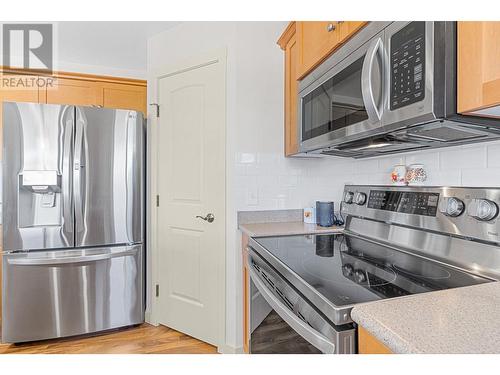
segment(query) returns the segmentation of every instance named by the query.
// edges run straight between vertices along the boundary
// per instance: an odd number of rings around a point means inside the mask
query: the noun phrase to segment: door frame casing
[[[159,325],[159,313],[160,305],[155,293],[156,286],[159,282],[159,260],[158,235],[158,210],[156,198],[158,193],[159,141],[158,133],[159,119],[156,115],[156,108],[150,104],[148,114],[150,124],[148,142],[149,147],[147,172],[149,177],[148,182],[149,186],[148,190],[147,206],[149,210],[147,228],[149,228],[147,242],[151,250],[149,254],[150,261],[146,260],[147,266],[151,271],[151,278],[148,282],[146,294],[150,299],[151,312],[146,311],[146,321],[155,326]],[[152,91],[149,96],[159,106],[159,84],[161,79],[214,64],[222,64],[224,87],[223,121],[224,151],[226,157],[227,141],[227,50],[223,49],[187,59],[181,63],[169,64],[151,73],[148,88]],[[219,214],[217,220],[224,220],[223,246],[221,250],[218,277],[219,292],[218,313],[218,342],[217,346],[219,352],[227,352],[225,336],[226,330],[226,257],[227,240],[226,231],[227,224],[226,219],[226,213],[227,163],[224,156],[224,200],[223,219]]]

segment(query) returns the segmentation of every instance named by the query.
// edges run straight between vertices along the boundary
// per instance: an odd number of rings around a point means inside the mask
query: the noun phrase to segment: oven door
[[[355,328],[351,325],[338,327],[329,322],[325,318],[254,251],[249,249],[248,269],[250,277],[249,305],[250,309],[250,352],[254,354],[293,354],[322,353],[329,354],[340,353],[344,354],[355,353]]]
[[[385,74],[384,32],[382,31],[364,44],[314,82],[299,93],[298,132],[300,136],[300,152],[306,152],[316,150],[337,144],[362,138],[382,131],[382,125],[381,121],[384,104],[383,95],[385,83]]]

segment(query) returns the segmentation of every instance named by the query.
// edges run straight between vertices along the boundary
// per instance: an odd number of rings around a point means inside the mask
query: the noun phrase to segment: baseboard
[[[244,352],[243,347],[234,347],[229,345],[225,345],[219,346],[217,348],[218,353],[223,354],[244,354]]]

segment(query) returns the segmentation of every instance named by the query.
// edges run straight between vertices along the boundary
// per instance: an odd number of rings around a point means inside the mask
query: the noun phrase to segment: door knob
[[[214,215],[212,213],[208,213],[205,217],[197,215],[196,218],[199,218],[208,222],[208,223],[212,223],[215,219]]]
[[[330,32],[334,31],[336,27],[335,26],[333,23],[329,23],[327,26],[327,31]]]

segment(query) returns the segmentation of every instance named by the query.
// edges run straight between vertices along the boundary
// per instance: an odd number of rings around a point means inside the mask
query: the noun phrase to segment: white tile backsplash
[[[316,159],[283,158],[281,145],[276,145],[280,152],[274,153],[254,151],[254,162],[247,164],[246,175],[236,176],[236,179],[250,176],[255,180],[247,186],[251,192],[246,195],[249,204],[239,209],[252,209],[301,208],[313,205],[316,200],[333,200],[337,202],[341,199],[344,184],[373,184],[390,185],[390,173],[395,164],[423,163],[429,176],[425,185],[473,186],[500,186],[500,141],[496,142],[462,146],[358,160],[333,157]],[[237,187],[244,189],[247,182],[241,184],[236,182]],[[239,167],[237,173],[242,173]]]

